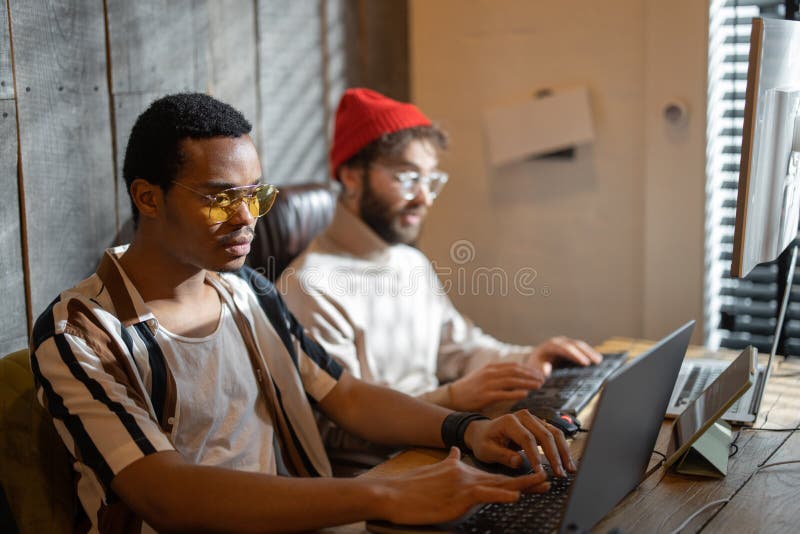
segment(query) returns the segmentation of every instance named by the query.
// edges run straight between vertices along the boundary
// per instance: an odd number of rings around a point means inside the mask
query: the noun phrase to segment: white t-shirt
[[[274,435],[272,423],[267,407],[258,387],[245,345],[228,305],[223,297],[221,315],[216,330],[206,337],[192,338],[176,335],[160,325],[155,335],[176,381],[178,396],[172,438],[177,449],[187,461],[196,464],[222,467],[244,471],[276,474],[276,462],[273,443]]]
[[[78,498],[91,523],[91,532],[153,532],[110,491],[114,477],[139,459],[158,452],[176,450],[177,443],[185,457],[197,462],[301,476],[330,476],[331,470],[311,405],[322,400],[336,385],[343,369],[308,338],[265,277],[246,267],[234,273],[206,273],[206,279],[226,300],[226,317],[220,316],[218,332],[202,342],[222,344],[218,349],[197,348],[204,343],[182,343],[159,331],[160,324],[118,262],[127,245],[106,251],[95,274],[59,295],[36,321],[31,340],[31,367],[36,379],[37,398],[53,417],[53,423],[74,461]],[[225,385],[216,389],[200,378],[207,372]],[[264,379],[258,388],[249,362],[253,361]],[[186,438],[194,424],[203,433],[199,439]],[[225,439],[222,425],[231,425],[232,436]],[[287,462],[280,461],[284,449],[293,455]],[[215,360],[203,356],[216,353],[225,355]],[[199,382],[205,386],[198,392],[192,393]],[[239,327],[233,335],[231,323]]]

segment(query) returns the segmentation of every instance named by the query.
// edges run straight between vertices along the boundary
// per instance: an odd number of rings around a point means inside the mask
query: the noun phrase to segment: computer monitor
[[[797,235],[800,207],[800,21],[754,18],[752,24],[743,129],[740,172],[731,271],[731,277],[744,277],[758,264],[776,259],[791,243]]]

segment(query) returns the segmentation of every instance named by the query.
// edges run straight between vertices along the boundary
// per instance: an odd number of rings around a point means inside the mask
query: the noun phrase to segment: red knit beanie
[[[399,102],[374,91],[363,88],[353,88],[345,91],[340,101],[336,114],[333,141],[330,153],[330,165],[332,176],[336,177],[338,167],[356,154],[368,144],[386,134],[413,127],[431,125],[430,120],[413,104]]]

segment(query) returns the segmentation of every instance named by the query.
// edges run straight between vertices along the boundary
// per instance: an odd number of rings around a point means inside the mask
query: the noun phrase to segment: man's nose
[[[254,224],[256,217],[254,217],[250,211],[250,203],[249,199],[243,198],[238,200],[233,208],[233,211],[227,222],[234,225],[247,226]]]
[[[419,204],[423,204],[427,207],[431,207],[435,197],[431,193],[429,184],[425,183],[421,183],[417,185],[415,190],[415,194],[411,201],[415,205]]]

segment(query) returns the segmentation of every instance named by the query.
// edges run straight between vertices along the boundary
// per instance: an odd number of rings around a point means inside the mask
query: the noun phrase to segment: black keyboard
[[[603,361],[599,364],[585,367],[581,366],[569,366],[554,369],[551,375],[540,389],[531,391],[528,396],[515,404],[511,410],[517,410],[526,408],[535,413],[538,409],[547,408],[576,415],[585,406],[600,389],[605,379],[626,362],[627,353],[603,354]]]
[[[566,477],[554,477],[549,465],[543,465],[550,476],[551,488],[545,493],[523,493],[518,501],[514,503],[497,503],[485,505],[460,522],[456,527],[455,532],[469,534],[507,534],[555,531],[559,525],[567,499],[569,487],[574,479],[575,474],[570,474]]]

